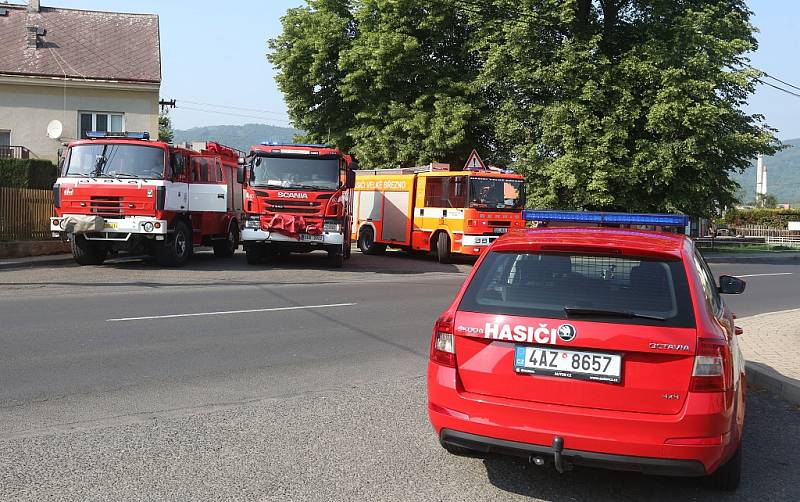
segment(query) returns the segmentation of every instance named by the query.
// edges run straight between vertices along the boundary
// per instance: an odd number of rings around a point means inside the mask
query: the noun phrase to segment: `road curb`
[[[56,255],[58,256],[46,257],[36,257],[12,259],[4,260],[0,261],[0,270],[26,268],[52,266],[65,264],[73,261],[72,255]]]
[[[775,394],[779,397],[796,405],[800,405],[800,381],[784,376],[770,367],[761,363],[751,361],[747,361],[746,366],[748,384],[763,388]]]

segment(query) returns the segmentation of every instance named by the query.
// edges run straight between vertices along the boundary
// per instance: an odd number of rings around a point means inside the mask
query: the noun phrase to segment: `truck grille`
[[[264,201],[271,206],[266,209],[273,212],[285,212],[303,214],[315,214],[319,212],[320,202],[312,201],[286,200],[266,200]]]
[[[119,215],[123,214],[122,197],[106,196],[92,196],[90,200],[90,211],[92,214],[105,215]]]

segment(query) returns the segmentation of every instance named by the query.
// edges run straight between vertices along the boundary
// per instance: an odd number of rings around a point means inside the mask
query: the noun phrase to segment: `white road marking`
[[[792,275],[794,274],[790,272],[786,272],[784,273],[771,273],[757,274],[741,275],[735,276],[739,278],[759,277],[774,276],[779,276]]]
[[[205,316],[228,315],[265,312],[285,311],[311,309],[332,308],[353,306],[357,303],[341,303],[339,304],[329,304],[321,305],[299,306],[272,308],[226,311],[195,313],[178,314],[155,316],[150,316],[123,318],[107,319],[106,322],[117,322],[162,319]]]

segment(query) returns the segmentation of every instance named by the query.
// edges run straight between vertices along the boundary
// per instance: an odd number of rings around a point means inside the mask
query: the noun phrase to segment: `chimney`
[[[39,28],[36,26],[27,26],[27,47],[35,49],[38,45],[38,34]]]
[[[40,0],[28,0],[28,12],[36,13],[40,12]]]

